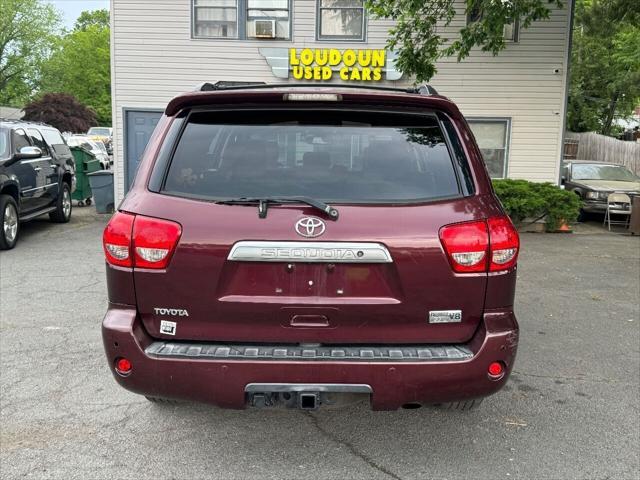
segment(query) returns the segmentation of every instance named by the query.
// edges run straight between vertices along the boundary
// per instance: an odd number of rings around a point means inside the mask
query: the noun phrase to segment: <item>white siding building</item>
[[[347,50],[384,49],[391,22],[368,19],[361,0],[175,0],[111,0],[112,30],[112,78],[116,201],[122,199],[134,175],[139,157],[158,118],[171,98],[205,81],[258,81],[272,83],[311,81],[295,79],[290,54],[294,48],[298,60],[303,49],[334,49],[344,54]],[[535,23],[526,30],[511,25],[504,33],[510,40],[506,49],[497,56],[475,50],[470,57],[459,64],[452,58],[439,62],[437,74],[429,84],[457,103],[470,121],[492,176],[557,182],[562,149],[567,85],[571,0],[561,9],[554,9],[549,20]],[[387,52],[381,78],[363,83],[393,86],[410,85],[413,81],[394,71],[391,52]],[[467,20],[461,0],[457,15],[446,33],[452,38]],[[330,81],[342,82],[337,70]]]

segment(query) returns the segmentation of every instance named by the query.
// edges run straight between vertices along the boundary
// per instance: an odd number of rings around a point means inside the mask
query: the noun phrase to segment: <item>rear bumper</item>
[[[499,390],[506,382],[514,363],[518,341],[518,324],[511,310],[486,312],[483,322],[470,342],[460,347],[473,354],[462,359],[388,359],[373,361],[362,359],[351,360],[321,359],[239,359],[201,355],[191,358],[187,355],[159,356],[157,342],[147,334],[134,308],[112,305],[105,316],[102,328],[103,338],[108,364],[118,383],[130,391],[144,395],[209,403],[223,407],[240,409],[245,407],[247,384],[354,384],[370,386],[371,390],[371,405],[374,410],[395,410],[407,402],[438,403],[488,396]],[[488,364],[500,360],[506,367],[505,376],[498,380],[491,380],[487,373]],[[114,363],[120,356],[130,360],[133,366],[132,372],[125,378],[114,371]]]

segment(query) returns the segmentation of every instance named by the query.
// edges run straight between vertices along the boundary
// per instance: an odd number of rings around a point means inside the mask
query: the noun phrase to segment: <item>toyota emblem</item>
[[[325,224],[321,219],[314,217],[304,217],[296,222],[295,227],[296,232],[300,235],[308,238],[317,237],[323,234],[326,228]]]

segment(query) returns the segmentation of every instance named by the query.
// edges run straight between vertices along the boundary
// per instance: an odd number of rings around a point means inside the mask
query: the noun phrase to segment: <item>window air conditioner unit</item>
[[[257,38],[276,38],[276,27],[275,20],[254,20],[254,36]]]

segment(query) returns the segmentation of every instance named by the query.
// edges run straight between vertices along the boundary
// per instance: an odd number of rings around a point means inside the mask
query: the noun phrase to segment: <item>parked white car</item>
[[[95,141],[102,141],[105,145],[106,148],[109,155],[113,155],[113,128],[109,127],[93,127],[88,130],[86,135],[90,138]]]
[[[102,142],[93,140],[83,135],[72,135],[66,138],[68,146],[77,146],[82,147],[89,151],[100,161],[103,170],[110,169],[111,164],[111,160],[106,148]]]

